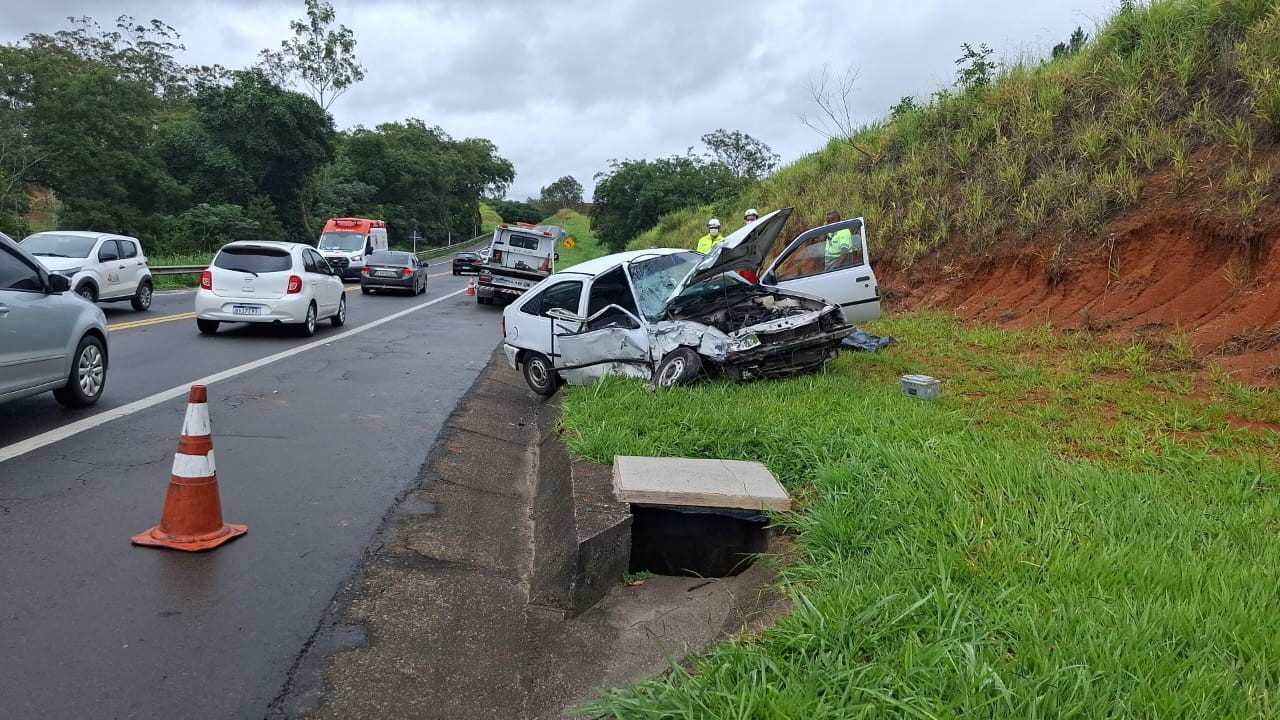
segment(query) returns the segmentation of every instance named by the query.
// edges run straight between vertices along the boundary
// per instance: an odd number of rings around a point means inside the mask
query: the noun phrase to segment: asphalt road
[[[0,406],[0,457],[48,440],[48,433],[121,414],[164,390],[178,395],[0,462],[0,707],[5,718],[260,718],[266,714],[333,598],[374,537],[383,516],[414,478],[444,420],[486,364],[500,336],[499,312],[462,294],[467,279],[433,274],[425,297],[348,294],[348,324],[339,330],[326,323],[308,340],[270,327],[225,327],[214,337],[199,336],[191,317],[191,293],[157,295],[152,311],[137,314],[124,306],[106,306],[112,328],[110,369],[104,399],[90,411],[65,412],[47,395]],[[183,415],[187,384],[223,372],[209,384],[209,404],[224,520],[248,525],[248,534],[210,553],[193,554],[131,546],[130,537],[158,523]],[[246,364],[309,345],[298,354],[234,374]],[[401,317],[370,327],[380,319],[417,307]]]

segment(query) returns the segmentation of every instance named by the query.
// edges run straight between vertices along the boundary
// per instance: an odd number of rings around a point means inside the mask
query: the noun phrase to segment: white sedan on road
[[[201,333],[214,334],[222,322],[272,323],[294,325],[305,336],[312,336],[319,320],[328,318],[335,327],[341,327],[346,321],[346,302],[343,282],[314,248],[300,243],[261,241],[236,241],[221,248],[208,269],[203,272],[195,298],[197,325]]]

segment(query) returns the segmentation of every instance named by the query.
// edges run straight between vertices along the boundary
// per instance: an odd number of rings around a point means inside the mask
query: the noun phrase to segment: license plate
[[[380,277],[396,277],[397,273],[393,271],[375,271],[374,275]]]
[[[260,314],[261,308],[257,306],[243,305],[234,305],[232,309],[233,314],[242,315],[256,315]]]

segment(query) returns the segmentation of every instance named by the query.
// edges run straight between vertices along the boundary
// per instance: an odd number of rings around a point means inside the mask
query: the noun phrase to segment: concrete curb
[[[610,468],[572,460],[557,434],[558,406],[532,394],[498,351],[448,420],[421,469],[417,486],[408,492],[383,525],[381,546],[371,551],[302,658],[271,716],[322,718],[555,718],[594,695],[594,688],[628,684],[668,669],[669,663],[700,652],[783,609],[770,567],[760,562],[737,577],[718,579],[656,577],[638,587],[625,587],[620,581],[630,556],[630,507],[613,500]]]

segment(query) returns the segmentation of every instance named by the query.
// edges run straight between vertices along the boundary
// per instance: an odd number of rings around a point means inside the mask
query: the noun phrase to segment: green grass
[[[601,244],[591,231],[589,217],[569,209],[562,209],[554,215],[543,220],[541,224],[558,225],[565,228],[568,238],[574,238],[574,248],[567,248],[562,244],[556,249],[560,256],[555,269],[562,270],[582,262],[609,254],[609,250]]]
[[[481,234],[492,232],[503,220],[499,214],[492,207],[487,204],[482,202],[479,207],[481,218]]]
[[[616,453],[761,460],[779,476],[797,501],[794,511],[775,520],[793,535],[799,552],[780,571],[796,610],[768,631],[739,639],[653,681],[606,693],[585,713],[618,718],[878,718],[1024,717],[1269,718],[1280,715],[1280,391],[1240,387],[1219,370],[1198,373],[1180,341],[1116,346],[1092,335],[966,327],[944,314],[878,322],[873,330],[900,340],[879,354],[846,354],[816,375],[742,385],[717,382],[666,392],[646,392],[639,382],[615,379],[565,392],[563,430],[573,452],[606,464]],[[922,372],[942,379],[942,397],[928,402],[901,396],[899,377]],[[1271,430],[1243,430],[1242,422],[1268,423]]]

